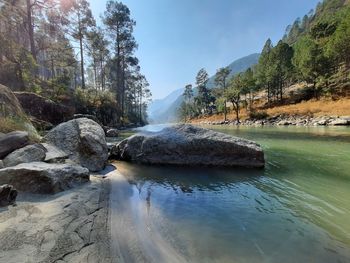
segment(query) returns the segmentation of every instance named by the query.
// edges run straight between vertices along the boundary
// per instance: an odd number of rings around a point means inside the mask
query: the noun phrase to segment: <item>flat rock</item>
[[[235,166],[248,167],[264,167],[265,163],[264,158],[264,153],[261,147],[254,142],[210,130],[188,125],[177,125],[161,130],[163,131],[152,133],[141,133],[124,140],[115,146],[111,151],[112,157],[122,160],[146,164],[159,164],[182,165],[197,166],[201,165],[210,166],[226,166],[231,167]]]
[[[69,189],[75,185],[89,181],[89,170],[78,165],[68,164],[50,164],[42,162],[33,162],[31,163],[26,163],[11,167],[0,169],[0,184],[10,184],[20,191],[33,193],[46,194],[52,194]]]
[[[47,133],[44,139],[46,143],[53,145],[67,154],[72,161],[85,167],[92,171],[99,171],[104,168],[108,158],[108,150],[104,131],[100,125],[91,119],[85,118],[78,119],[74,119],[64,123],[62,123]]]
[[[64,160],[68,159],[69,155],[65,152],[57,147],[56,146],[45,143],[42,143],[42,145],[46,150],[45,162],[52,163],[57,163],[64,162]]]
[[[350,121],[348,119],[342,118],[338,118],[334,120],[329,123],[330,126],[346,126],[350,124]]]
[[[18,149],[6,156],[6,157],[3,161],[4,166],[6,167],[15,166],[22,163],[37,162],[39,162],[44,160],[46,155],[46,149],[40,144],[35,144],[33,145],[29,145],[22,148]]]
[[[0,159],[2,159],[10,153],[16,150],[25,146],[29,143],[29,136],[27,132],[19,131],[14,131],[1,136],[0,137]]]

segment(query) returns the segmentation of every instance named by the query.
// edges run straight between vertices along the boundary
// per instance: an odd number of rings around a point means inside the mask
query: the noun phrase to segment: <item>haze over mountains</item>
[[[178,116],[177,112],[183,100],[182,96],[184,89],[184,87],[170,93],[169,95],[162,99],[154,100],[149,106],[148,114],[149,116],[149,122],[154,124],[159,123],[164,123],[175,122],[178,120]],[[227,66],[231,71],[231,76],[245,71],[249,68],[257,64],[260,55],[259,53],[255,53],[248,56],[239,59],[233,62]],[[209,80],[207,85],[209,89],[215,88],[215,74]],[[195,76],[192,78],[195,79]]]

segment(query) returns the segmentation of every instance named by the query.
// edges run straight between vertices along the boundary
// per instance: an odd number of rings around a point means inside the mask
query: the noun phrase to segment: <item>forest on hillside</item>
[[[195,88],[190,84],[186,86],[183,95],[184,101],[179,109],[179,114],[182,120],[188,120],[196,117],[207,116],[216,113],[223,113],[227,121],[227,112],[231,108],[227,106],[229,102],[235,113],[237,122],[240,118],[239,114],[242,107],[248,111],[251,118],[262,118],[267,116],[264,111],[254,108],[254,102],[262,91],[266,96],[266,101],[263,108],[286,104],[292,104],[311,99],[317,100],[323,97],[328,97],[335,100],[350,95],[350,5],[348,0],[325,0],[317,5],[316,9],[311,11],[301,19],[299,18],[291,25],[287,27],[286,32],[282,39],[274,46],[271,40],[267,40],[262,50],[258,64],[241,73],[230,76],[230,68],[220,68],[215,75],[215,87],[211,89],[207,85],[209,77],[205,69],[201,69],[197,74]],[[296,83],[302,87],[296,95],[287,97],[285,90]]]
[[[92,14],[88,0],[0,0],[0,83],[16,91],[35,93],[59,103],[75,109],[75,113],[90,114],[95,116],[105,125],[112,125],[132,123],[145,124],[147,117],[147,107],[151,94],[146,78],[141,72],[138,59],[134,54],[138,46],[133,34],[136,23],[131,17],[130,11],[127,6],[120,2],[108,1],[99,24]]]

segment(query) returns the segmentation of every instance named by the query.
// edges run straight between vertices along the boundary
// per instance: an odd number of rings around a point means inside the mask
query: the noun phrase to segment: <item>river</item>
[[[112,236],[116,242],[113,249],[121,255],[121,261],[128,262],[282,262],[350,262],[350,128],[312,127],[240,127],[226,126],[212,128],[218,131],[253,140],[261,144],[264,149],[267,162],[265,170],[240,169],[165,167],[144,166],[120,162],[116,163],[120,175],[112,181],[111,207],[112,211]],[[160,126],[150,126],[147,130],[157,130]]]

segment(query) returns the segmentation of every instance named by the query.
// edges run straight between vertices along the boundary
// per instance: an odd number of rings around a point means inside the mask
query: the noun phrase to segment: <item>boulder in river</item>
[[[42,162],[34,162],[30,163],[26,163],[11,167],[0,169],[0,184],[10,184],[20,191],[33,193],[46,194],[52,194],[69,189],[70,188],[77,184],[89,181],[89,173],[88,169],[82,167],[74,164],[50,164]]]
[[[17,195],[17,190],[12,187],[14,186],[10,185],[6,185],[8,184],[0,186],[0,207],[2,206],[6,206],[14,203],[16,199]]]
[[[62,123],[47,133],[44,139],[48,144],[51,144],[68,154],[70,159],[76,163],[81,165],[87,168],[91,171],[99,171],[104,168],[108,158],[108,150],[104,131],[99,124],[92,120],[87,118],[82,118],[78,119],[74,119],[64,123]]]
[[[42,161],[45,159],[46,153],[46,149],[40,144],[36,144],[32,145],[29,145],[14,151],[8,155],[3,160],[4,167],[15,166],[21,163],[38,162]]]
[[[178,125],[166,128],[159,132],[136,134],[114,146],[111,152],[112,157],[123,160],[146,164],[159,164],[182,165],[197,166],[201,165],[210,166],[226,166],[231,167],[235,166],[246,167],[254,167],[259,168],[264,167],[265,163],[264,158],[264,153],[261,147],[254,142],[206,129],[189,125]]]
[[[0,159],[4,158],[6,156],[10,153],[16,150],[25,146],[29,143],[29,136],[27,132],[19,131],[15,131],[7,134],[3,135],[0,136]]]

